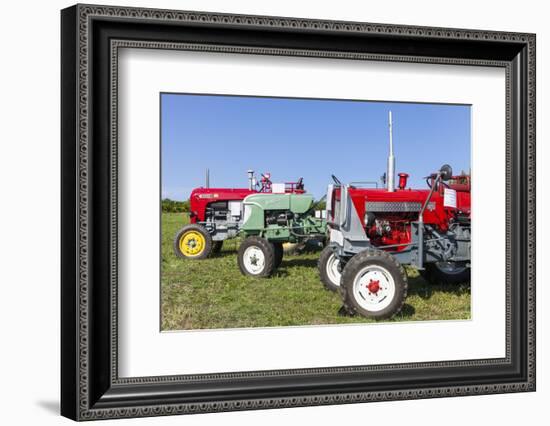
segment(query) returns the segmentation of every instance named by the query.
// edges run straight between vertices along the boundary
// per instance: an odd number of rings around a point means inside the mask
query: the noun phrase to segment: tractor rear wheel
[[[376,319],[387,319],[400,311],[407,296],[408,280],[404,269],[394,257],[384,251],[368,249],[351,257],[344,268],[341,279],[340,291],[344,302],[344,308],[351,314],[357,314]]]
[[[429,263],[425,265],[425,270],[421,271],[421,275],[429,282],[432,284],[449,284],[470,283],[470,268],[463,263],[457,262],[436,262],[434,263]]]
[[[217,254],[221,252],[223,245],[223,241],[213,241],[212,248],[212,254]]]
[[[211,254],[213,242],[211,236],[204,226],[197,224],[189,224],[185,226],[176,234],[173,245],[175,255],[180,258],[199,259],[205,259]]]
[[[318,269],[321,281],[327,290],[336,291],[340,288],[341,271],[340,266],[340,261],[334,253],[332,247],[327,246],[321,251],[318,263]]]
[[[279,267],[282,261],[284,253],[283,244],[280,242],[273,242],[274,249],[275,263],[275,269]]]
[[[267,240],[263,238],[255,236],[250,236],[243,241],[240,246],[238,252],[238,264],[241,271],[244,275],[259,277],[270,277],[275,269],[275,249],[273,244]]]

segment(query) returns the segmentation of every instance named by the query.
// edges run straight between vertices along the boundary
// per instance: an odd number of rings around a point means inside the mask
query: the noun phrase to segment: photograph
[[[357,100],[271,97],[189,93],[160,93],[160,111],[161,331],[326,325],[381,322],[465,320],[471,319],[471,105]]]

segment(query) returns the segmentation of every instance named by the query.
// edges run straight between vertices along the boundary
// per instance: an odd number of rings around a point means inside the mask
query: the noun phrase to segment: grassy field
[[[309,253],[284,257],[282,264],[273,277],[264,279],[243,276],[238,269],[236,254],[239,242],[235,240],[225,241],[221,254],[202,261],[178,259],[173,252],[172,245],[175,234],[187,221],[184,215],[179,213],[163,213],[162,218],[162,330],[257,327],[310,325],[321,324],[363,323],[373,321],[359,316],[353,317],[339,316],[338,311],[341,306],[339,294],[325,290],[319,280],[316,266],[319,253]],[[407,321],[465,319],[470,319],[470,286],[433,286],[423,280],[414,269],[408,269],[409,295],[401,313],[390,321]]]

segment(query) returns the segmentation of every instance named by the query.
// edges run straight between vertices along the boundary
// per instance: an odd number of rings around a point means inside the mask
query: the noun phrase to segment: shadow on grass
[[[208,257],[211,258],[221,258],[232,257],[237,255],[237,249],[233,250],[229,249],[225,249],[221,252],[217,253],[213,253]]]
[[[414,278],[409,278],[409,282],[408,295],[415,295],[423,299],[429,299],[436,293],[445,293],[460,296],[466,294],[470,294],[470,283],[448,284],[431,284],[419,276]]]
[[[317,268],[318,259],[304,258],[298,258],[287,260],[283,259],[280,268],[295,267],[308,267]]]
[[[403,318],[410,318],[414,316],[416,312],[415,308],[411,305],[407,303],[405,303],[402,308],[399,314],[398,315]]]
[[[400,312],[396,315],[394,319],[398,319],[400,320],[412,318],[416,312],[415,308],[411,304],[405,303],[402,308]],[[341,306],[337,312],[337,315],[341,317],[360,317],[360,314],[350,314],[344,306]],[[375,322],[387,322],[388,320],[387,318],[385,319],[375,320]]]
[[[301,259],[297,259],[285,260],[284,257],[280,265],[275,271],[273,275],[275,277],[286,277],[290,275],[289,271],[294,267],[298,267],[315,268],[317,271],[317,259],[306,259],[308,258]]]

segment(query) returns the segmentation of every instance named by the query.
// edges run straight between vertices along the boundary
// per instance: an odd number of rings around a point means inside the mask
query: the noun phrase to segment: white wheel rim
[[[446,274],[459,274],[463,272],[466,268],[466,266],[458,265],[456,263],[452,262],[436,262],[435,265],[440,271]]]
[[[326,272],[328,277],[332,283],[336,286],[340,286],[340,282],[341,274],[338,269],[340,262],[338,258],[332,253],[326,264]]]
[[[246,270],[251,274],[255,275],[260,273],[263,271],[265,264],[265,256],[262,250],[255,246],[251,246],[246,249],[243,256],[243,262]]]
[[[354,280],[353,285],[353,295],[359,306],[368,311],[375,312],[381,311],[390,305],[394,298],[396,290],[395,282],[392,276],[387,269],[377,265],[369,265],[359,271]]]

